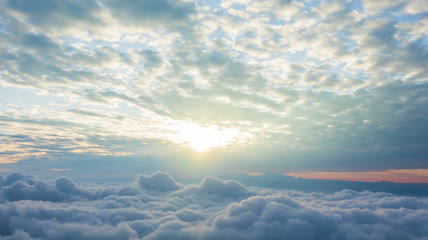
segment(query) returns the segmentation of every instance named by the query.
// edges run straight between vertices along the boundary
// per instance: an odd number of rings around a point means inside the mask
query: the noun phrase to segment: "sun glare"
[[[218,147],[223,147],[230,144],[238,135],[238,131],[231,129],[221,130],[216,127],[212,126],[208,127],[202,127],[196,124],[190,123],[186,123],[181,125],[178,134],[178,140],[183,144],[199,152],[206,152]]]

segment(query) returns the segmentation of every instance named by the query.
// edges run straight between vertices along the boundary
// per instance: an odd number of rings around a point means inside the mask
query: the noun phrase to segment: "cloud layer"
[[[0,178],[0,239],[39,239],[201,239],[382,239],[415,239],[420,240],[427,239],[428,231],[428,202],[427,198],[402,197],[387,193],[360,192],[345,190],[332,194],[304,193],[296,191],[249,188],[236,181],[225,181],[212,177],[205,177],[199,184],[183,186],[175,181],[167,173],[157,172],[152,175],[139,175],[134,185],[126,186],[83,186],[66,177],[59,178],[52,182],[38,179],[20,174],[13,174]]]

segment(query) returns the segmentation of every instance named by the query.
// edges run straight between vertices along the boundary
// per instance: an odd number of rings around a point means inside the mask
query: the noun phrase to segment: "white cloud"
[[[424,13],[428,12],[428,7],[425,1],[423,0],[411,0],[406,2],[407,4],[404,9],[405,9],[405,11],[411,14],[417,14]]]
[[[346,239],[423,239],[428,233],[428,201],[424,198],[398,196],[387,193],[360,192],[345,190],[332,194],[306,193],[296,191],[249,188],[235,181],[224,181],[211,177],[205,177],[199,185],[190,185],[176,191],[178,184],[166,173],[158,172],[150,176],[143,176],[143,188],[138,185],[109,187],[93,186],[83,186],[66,177],[61,177],[52,183],[19,174],[14,174],[0,178],[0,239],[57,239],[235,239]],[[142,177],[138,176],[137,183],[141,181]]]
[[[363,2],[364,10],[369,13],[372,14],[376,14],[383,11],[387,10],[391,8],[397,7],[404,4],[402,3],[405,1],[399,0],[377,0],[379,1],[364,0]]]
[[[374,14],[391,9],[396,8],[402,9],[406,12],[410,14],[418,14],[423,13],[428,11],[427,5],[425,1],[423,0],[383,0],[374,1],[368,0],[364,0],[364,6],[365,10],[372,14]]]

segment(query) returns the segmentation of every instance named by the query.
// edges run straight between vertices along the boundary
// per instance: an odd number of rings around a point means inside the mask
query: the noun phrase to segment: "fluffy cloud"
[[[360,192],[345,190],[332,194],[306,193],[295,191],[249,188],[235,181],[225,181],[212,177],[206,177],[197,185],[190,185],[178,190],[179,185],[167,173],[158,172],[151,175],[137,176],[136,185],[111,187],[91,186],[84,186],[75,182],[71,178],[62,177],[52,182],[45,181],[20,174],[14,174],[0,178],[1,195],[0,214],[0,239],[39,239],[172,239],[355,239],[426,239],[428,232],[428,201],[424,198],[398,196],[387,193]]]
[[[204,177],[199,185],[191,185],[186,187],[186,188],[179,192],[179,194],[185,195],[193,193],[200,195],[211,195],[218,196],[222,198],[239,198],[243,196],[248,196],[248,190],[240,183],[236,181],[232,180],[223,181],[217,178],[208,176],[210,177]]]
[[[74,181],[67,177],[57,178],[54,184],[50,184],[43,181],[36,180],[31,177],[17,173],[8,176],[2,181],[0,194],[2,202],[7,201],[32,200],[59,202],[83,196],[87,198],[91,197],[91,193],[83,188],[77,185]]]
[[[136,180],[140,187],[141,187],[146,190],[151,190],[163,192],[172,191],[176,190],[180,188],[180,184],[177,184],[173,178],[167,174],[168,173],[158,171],[151,175],[150,176],[146,175],[142,175],[138,176]]]

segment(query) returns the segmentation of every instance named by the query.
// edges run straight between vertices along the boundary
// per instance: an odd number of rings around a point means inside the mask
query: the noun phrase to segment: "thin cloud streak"
[[[51,168],[48,170],[57,172],[70,171],[74,169],[60,168]]]
[[[310,179],[336,180],[349,181],[375,182],[386,181],[401,183],[428,183],[428,169],[397,169],[393,170],[380,171],[360,172],[320,172],[312,171],[300,173],[285,173],[285,175]]]

